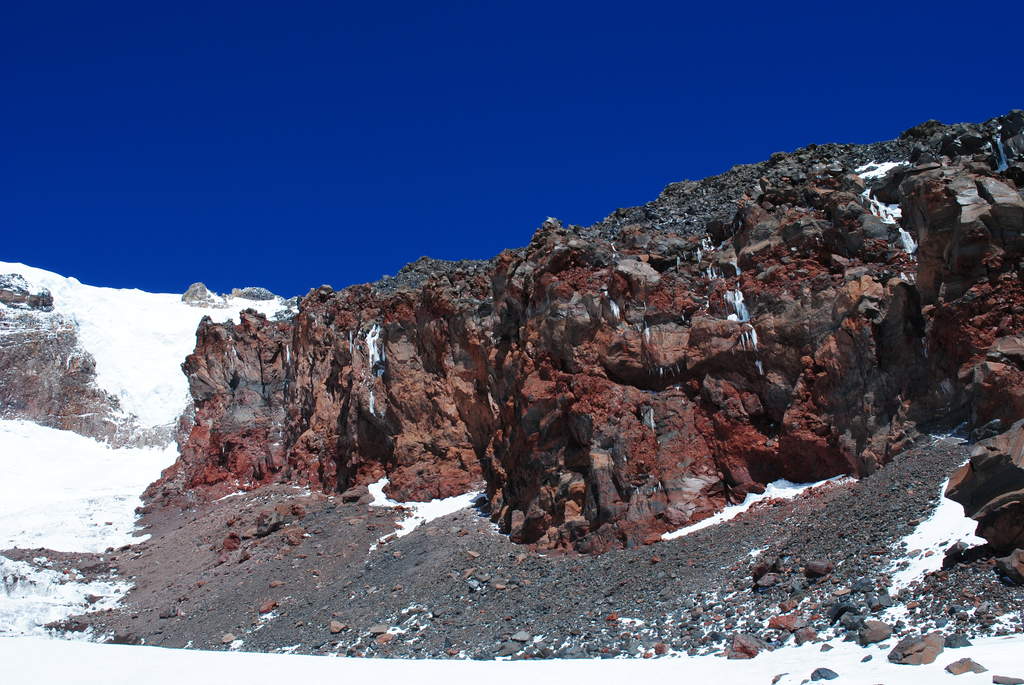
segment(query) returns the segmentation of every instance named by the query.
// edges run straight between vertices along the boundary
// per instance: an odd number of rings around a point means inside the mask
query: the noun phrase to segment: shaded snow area
[[[975,639],[973,647],[944,652],[934,664],[918,666],[891,665],[880,650],[868,663],[860,663],[866,651],[853,643],[836,643],[833,650],[822,654],[820,646],[811,644],[764,653],[753,660],[729,660],[715,656],[673,657],[645,660],[531,660],[509,661],[368,659],[256,653],[220,652],[43,640],[36,638],[0,639],[0,661],[4,666],[4,682],[13,685],[48,683],[178,685],[183,682],[198,685],[242,682],[252,685],[287,682],[346,682],[487,683],[491,685],[541,685],[571,682],[651,682],[769,684],[777,674],[779,685],[794,685],[808,681],[816,668],[829,668],[840,676],[831,681],[843,685],[927,685],[947,681],[968,685],[992,682],[992,675],[1019,675],[1024,667],[1020,656],[1024,651],[1024,635]],[[989,669],[987,673],[952,676],[942,670],[946,664],[968,656]]]
[[[681,537],[702,529],[730,520],[749,509],[755,504],[762,501],[773,499],[792,499],[814,488],[830,484],[838,484],[847,480],[847,476],[838,476],[833,478],[813,483],[794,483],[783,478],[767,484],[764,492],[760,494],[748,494],[741,504],[727,506],[716,514],[693,524],[662,534],[662,540],[669,540]]]
[[[375,550],[381,541],[392,536],[402,537],[412,532],[420,526],[436,519],[470,507],[481,494],[480,492],[471,492],[449,498],[437,499],[426,502],[397,502],[386,497],[383,491],[389,480],[385,477],[374,483],[369,485],[368,489],[373,498],[370,506],[398,508],[406,510],[407,514],[405,518],[399,522],[399,528],[394,532],[384,536],[370,548],[371,552]]]
[[[905,558],[894,565],[892,572],[892,583],[895,588],[902,588],[919,579],[927,573],[940,570],[946,551],[954,544],[961,541],[973,546],[985,544],[985,540],[973,534],[978,523],[965,516],[963,506],[943,496],[949,481],[947,480],[940,486],[938,504],[931,516],[920,523],[912,533],[903,539],[907,552]]]
[[[50,316],[62,316],[76,323],[79,343],[96,361],[97,385],[119,399],[123,412],[135,415],[141,428],[171,425],[186,407],[189,398],[186,379],[179,366],[195,347],[195,331],[202,317],[208,315],[217,323],[238,318],[238,311],[251,308],[270,316],[284,307],[282,299],[259,301],[240,298],[226,298],[227,308],[194,307],[181,301],[181,294],[154,294],[135,289],[117,289],[85,285],[77,280],[18,263],[0,262],[0,274],[18,273],[35,289],[46,288],[52,293],[54,309]]]
[[[63,552],[98,552],[146,539],[132,536],[136,519],[135,508],[141,504],[140,494],[177,456],[176,448],[113,448],[77,434],[21,421],[1,420],[0,425],[0,508],[0,549],[44,547]],[[0,557],[0,572],[3,582],[0,598],[0,635],[42,633],[44,624],[89,610],[111,608],[128,589],[128,584],[113,579],[87,582],[77,573],[48,570],[49,561],[40,556],[31,564]]]

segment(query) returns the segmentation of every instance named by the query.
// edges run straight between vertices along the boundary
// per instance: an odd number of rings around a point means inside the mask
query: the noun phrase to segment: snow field
[[[779,685],[794,685],[807,681],[815,668],[827,667],[839,674],[837,685],[930,685],[946,682],[969,685],[992,682],[992,674],[1020,676],[1024,670],[1024,635],[976,639],[973,647],[944,651],[935,663],[922,666],[904,666],[888,663],[884,650],[866,650],[852,643],[835,643],[833,650],[822,654],[819,645],[808,644],[761,654],[754,660],[729,660],[715,656],[638,659],[531,660],[509,661],[368,659],[237,652],[214,652],[25,638],[0,638],[0,662],[6,684],[13,685],[65,682],[109,685],[146,683],[150,685],[220,685],[233,682],[252,684],[291,682],[368,682],[465,683],[563,685],[567,682],[650,682],[768,684],[780,673]],[[968,656],[989,669],[987,673],[952,676],[943,670],[946,664]],[[863,664],[860,659],[873,652],[875,658]]]

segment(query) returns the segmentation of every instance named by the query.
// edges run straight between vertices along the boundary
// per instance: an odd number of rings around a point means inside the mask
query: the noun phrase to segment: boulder
[[[990,547],[999,552],[1008,553],[1024,546],[1024,419],[1012,425],[1006,432],[977,444],[973,449],[969,462],[952,474],[945,495],[963,505],[966,515],[978,522],[978,534],[986,539]]]
[[[988,670],[986,668],[969,658],[963,658],[949,664],[945,667],[946,671],[954,675],[961,675],[967,673],[982,673]]]
[[[908,665],[920,665],[933,663],[939,654],[943,651],[944,639],[941,633],[933,632],[923,636],[909,636],[900,640],[887,657],[893,663]]]
[[[730,659],[749,659],[753,658],[762,651],[770,648],[765,642],[753,635],[744,633],[738,633],[733,635],[730,646],[726,651],[726,657]]]
[[[880,642],[889,639],[892,635],[892,627],[883,622],[875,620],[866,620],[861,628],[858,632],[858,642],[863,646]]]
[[[1016,549],[1009,555],[996,559],[996,565],[1000,573],[1010,580],[1019,585],[1024,585],[1024,549]]]

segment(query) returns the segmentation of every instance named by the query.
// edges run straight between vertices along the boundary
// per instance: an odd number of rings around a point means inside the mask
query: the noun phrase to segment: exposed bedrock
[[[977,444],[968,463],[953,474],[947,487],[946,496],[962,504],[967,515],[978,521],[978,534],[986,539],[991,547],[998,552],[1008,553],[1018,548],[1024,549],[1024,420],[1016,422],[1008,431]]]
[[[999,160],[984,150],[952,159],[939,154],[950,127],[926,127],[876,146],[815,146],[682,187],[675,183],[652,205],[620,212],[587,229],[547,220],[528,245],[485,262],[447,263],[424,259],[375,285],[310,290],[291,321],[273,322],[250,312],[239,325],[202,323],[195,352],[185,364],[197,412],[179,461],[149,493],[167,499],[208,497],[272,482],[289,482],[335,492],[388,477],[387,493],[397,500],[425,500],[485,488],[495,522],[516,541],[547,549],[595,552],[657,540],[663,532],[704,518],[778,478],[807,482],[842,474],[869,474],[910,443],[919,421],[968,420],[974,428],[1020,419],[1020,288],[1018,271],[1021,197],[1012,176],[1018,152],[1004,144]],[[894,162],[913,156],[918,162],[863,169],[866,161]],[[975,127],[990,138],[1001,120]]]

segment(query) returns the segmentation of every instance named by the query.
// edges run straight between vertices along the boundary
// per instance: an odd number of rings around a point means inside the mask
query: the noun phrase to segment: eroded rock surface
[[[448,263],[424,259],[378,284],[309,291],[293,320],[276,322],[248,313],[238,325],[201,324],[197,348],[186,364],[197,416],[177,465],[149,493],[164,500],[215,495],[278,481],[338,492],[388,477],[387,495],[399,500],[427,500],[485,487],[494,519],[515,541],[546,549],[597,552],[656,541],[664,532],[703,518],[780,478],[807,483],[841,474],[870,474],[911,442],[919,422],[940,419],[988,429],[1020,419],[1022,291],[1018,272],[1024,204],[1016,184],[1020,112],[967,129],[924,124],[895,141],[869,146],[816,145],[699,182],[674,183],[652,204],[617,213],[586,229],[546,220],[528,245],[483,262]]]

